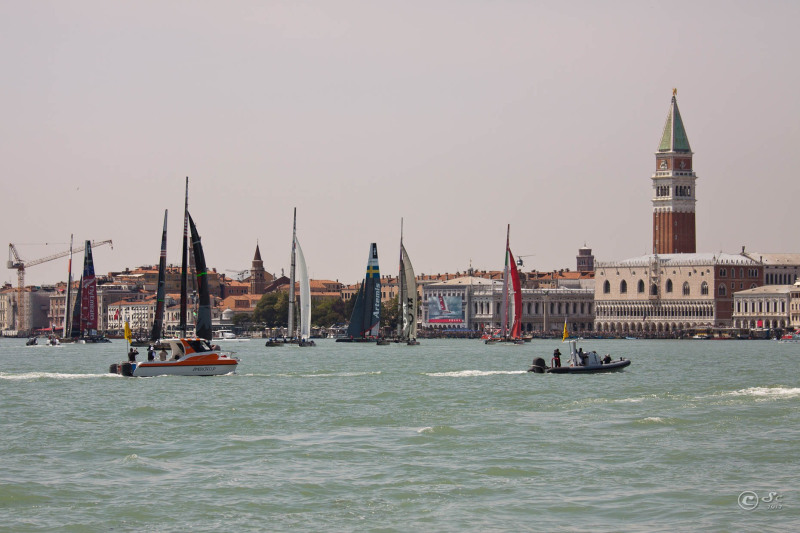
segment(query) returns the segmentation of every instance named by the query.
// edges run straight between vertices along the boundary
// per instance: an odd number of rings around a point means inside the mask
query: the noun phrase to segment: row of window
[[[691,186],[675,186],[674,193],[675,197],[691,197]],[[656,195],[659,197],[667,197],[670,195],[671,187],[669,186],[656,186]]]
[[[771,300],[754,302],[756,301],[745,301],[736,301],[736,312],[739,313],[771,312],[776,313],[776,312],[785,313],[785,301],[779,301]]]
[[[633,306],[623,306],[601,307],[597,309],[597,318],[608,317],[638,317],[644,319],[648,317],[691,317],[696,318],[709,317],[713,317],[713,309],[711,305],[706,305],[702,306],[663,306],[655,307]]]
[[[794,284],[797,280],[797,275],[794,273],[786,273],[782,274],[766,273],[765,280],[766,284],[771,285],[776,285],[780,284],[785,285],[789,285]]]
[[[620,283],[619,291],[622,295],[628,293],[627,281],[623,279]],[[690,286],[688,282],[684,282],[682,289],[683,296],[691,296],[691,291]],[[672,279],[667,279],[665,286],[665,291],[668,293],[672,293],[674,289]],[[637,284],[637,292],[642,295],[645,291],[645,285],[644,281],[640,279]],[[708,283],[704,281],[701,285],[701,295],[708,295],[709,291],[708,287]],[[610,282],[607,279],[604,283],[603,290],[604,294],[609,294],[611,290]],[[652,283],[650,287],[650,294],[654,296],[658,294],[658,284]]]
[[[749,278],[759,278],[759,270],[756,268],[749,268],[747,272]],[[719,268],[719,277],[728,277],[728,272],[726,268]],[[739,278],[745,278],[745,269],[740,267],[739,272]],[[735,268],[731,268],[730,271],[731,277],[736,277],[736,272]]]
[[[570,314],[570,304],[572,309],[571,315],[586,314],[592,314],[592,303],[583,302],[549,302],[549,314]],[[540,302],[532,302],[523,305],[523,313],[529,315],[536,315],[543,314],[544,308],[543,303],[540,308]],[[491,313],[491,302],[474,302],[473,307],[474,314],[479,315],[487,314]],[[495,303],[495,314],[501,314],[501,303]]]

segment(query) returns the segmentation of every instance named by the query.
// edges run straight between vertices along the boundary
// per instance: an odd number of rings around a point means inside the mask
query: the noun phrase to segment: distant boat
[[[84,250],[84,262],[83,271],[72,314],[70,337],[71,341],[78,344],[111,342],[111,341],[98,333],[98,320],[99,316],[97,292],[97,285],[93,260],[91,241],[86,240]]]
[[[315,346],[315,342],[311,338],[311,308],[310,285],[307,268],[303,253],[296,235],[296,209],[295,207],[293,221],[293,233],[289,291],[290,289],[289,305],[288,330],[290,337],[295,337],[294,324],[295,283],[296,273],[299,273],[300,327],[299,333],[296,337],[298,346],[303,347]]]
[[[486,344],[494,344],[498,342],[509,343],[516,345],[524,344],[521,333],[522,298],[521,285],[517,266],[510,248],[510,223],[507,228],[507,239],[505,253],[505,262],[503,279],[500,336],[484,340]],[[513,302],[513,321],[509,324],[512,318],[508,311]],[[509,288],[513,293],[513,301],[509,297]]]
[[[380,322],[381,289],[377,247],[376,243],[371,243],[366,273],[365,277],[361,284],[357,294],[347,331],[346,337],[337,338],[335,342],[374,342],[378,338]]]
[[[618,360],[612,360],[608,354],[602,359],[595,351],[585,352],[576,348],[577,341],[570,339],[570,357],[567,365],[563,366],[556,366],[555,362],[552,367],[547,367],[543,358],[538,357],[534,359],[533,364],[527,372],[539,373],[572,374],[595,373],[612,372],[619,371],[627,367],[631,364],[630,360],[622,358]]]
[[[150,338],[156,337],[159,352],[156,359],[140,362],[135,362],[135,355],[129,355],[129,361],[110,365],[109,372],[131,377],[148,377],[166,375],[195,376],[205,376],[229,374],[237,369],[238,359],[221,352],[218,346],[211,344],[212,336],[210,298],[206,264],[200,238],[191,216],[187,212],[197,276],[199,305],[197,310],[196,337],[188,338],[159,339],[161,326],[158,322],[158,308],[162,307],[161,315],[163,319],[163,308],[162,279],[165,279],[165,272],[159,269],[159,287],[160,301],[157,301],[157,315]],[[162,234],[161,261],[165,261],[166,253],[166,227],[167,213],[165,212],[164,230]],[[182,268],[187,266],[184,260]],[[181,290],[186,290],[184,285]]]
[[[415,274],[409,257],[403,243],[402,219],[401,221],[400,256],[398,283],[398,309],[399,313],[398,328],[398,337],[401,342],[405,342],[408,345],[420,345],[416,339],[417,331],[418,298]]]

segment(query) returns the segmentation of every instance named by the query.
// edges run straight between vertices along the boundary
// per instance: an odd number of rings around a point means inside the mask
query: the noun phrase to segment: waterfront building
[[[143,266],[132,270],[126,269],[120,272],[111,272],[107,275],[117,283],[132,286],[136,286],[147,292],[153,293],[157,290],[158,278],[158,265],[153,266]],[[169,293],[180,293],[181,268],[169,264],[166,269],[165,290]],[[207,274],[210,294],[221,298],[221,275],[213,268],[209,268]],[[196,280],[194,275],[190,273],[189,278],[189,293],[196,292]]]
[[[5,283],[0,289],[0,330],[2,330],[4,336],[9,336],[16,335],[15,310],[15,298],[13,294],[15,290],[10,283]]]
[[[220,315],[226,310],[230,310],[237,314],[243,313],[248,315],[252,315],[256,307],[263,295],[259,294],[247,294],[243,295],[229,296],[216,305],[217,314]]]
[[[35,330],[42,330],[52,328],[48,318],[50,296],[56,292],[56,288],[52,286],[26,286],[21,293],[7,283],[0,291],[0,328],[8,334],[13,336],[17,335],[19,328],[19,313],[18,298],[22,297],[24,305],[22,307],[25,313],[25,323],[28,329],[20,334],[26,335]]]
[[[800,279],[792,287],[790,293],[790,301],[789,305],[790,315],[790,326],[797,331],[800,331]]]
[[[761,264],[743,255],[694,253],[696,254],[678,254],[650,255],[621,261],[597,262],[595,273],[596,330],[619,334],[631,333],[670,334],[695,329],[729,327],[733,326],[733,297],[735,292],[763,286],[763,268]]]
[[[774,253],[746,252],[743,246],[742,254],[763,264],[764,266],[764,285],[790,285],[795,283],[800,277],[800,254],[796,253]]]
[[[696,253],[695,196],[697,176],[693,170],[693,155],[676,100],[676,89],[673,94],[668,115],[656,155],[656,169],[651,178],[654,195],[652,202],[653,206],[653,254]]]
[[[124,323],[128,323],[134,337],[149,337],[155,316],[156,303],[156,295],[144,295],[137,297],[121,300],[109,305],[104,315],[107,330],[120,333],[124,331]],[[171,298],[165,298],[165,304],[172,305]]]
[[[493,332],[501,327],[503,293],[501,280],[466,275],[462,277],[425,285],[421,292],[422,327],[479,332]],[[522,288],[522,333],[551,335],[560,334],[566,321],[570,331],[577,333],[594,331],[594,290],[589,288],[540,288],[534,289]]]
[[[790,326],[791,291],[796,287],[792,285],[766,285],[756,288],[735,292],[734,299],[733,326],[739,329],[784,329]]]

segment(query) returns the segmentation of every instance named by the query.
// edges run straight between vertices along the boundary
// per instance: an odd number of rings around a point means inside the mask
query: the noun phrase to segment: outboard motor
[[[118,364],[114,363],[116,364],[111,364],[109,368],[109,372],[113,374],[117,374],[120,373],[118,369]]]
[[[546,364],[544,358],[538,357],[533,360],[533,364],[527,372],[541,373],[545,373],[546,368]]]
[[[121,374],[124,376],[128,377],[132,377],[133,373],[134,365],[133,365],[129,362],[125,362],[121,364]]]

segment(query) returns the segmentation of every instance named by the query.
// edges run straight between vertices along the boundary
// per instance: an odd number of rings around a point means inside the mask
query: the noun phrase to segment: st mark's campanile
[[[696,253],[695,203],[695,185],[697,177],[693,170],[692,161],[693,156],[676,100],[677,91],[673,89],[673,94],[667,118],[656,156],[656,169],[651,178],[654,192],[653,203],[653,254]]]

